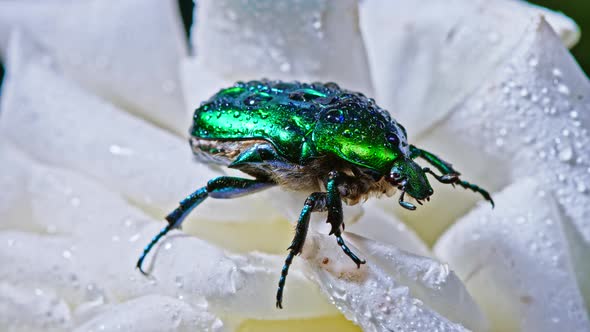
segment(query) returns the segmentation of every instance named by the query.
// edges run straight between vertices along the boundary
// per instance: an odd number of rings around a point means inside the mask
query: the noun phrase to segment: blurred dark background
[[[529,2],[562,12],[575,20],[580,27],[582,32],[582,37],[577,45],[571,51],[587,75],[590,73],[590,0],[571,0],[567,1],[561,0],[530,0]],[[193,0],[178,0],[179,6],[185,26],[187,37],[189,33],[189,28],[192,23]],[[3,77],[4,69],[0,62],[0,83]]]

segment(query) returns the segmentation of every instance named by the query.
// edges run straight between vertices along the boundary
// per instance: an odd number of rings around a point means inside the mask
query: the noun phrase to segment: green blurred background
[[[571,51],[587,75],[590,74],[590,0],[530,0],[529,2],[555,10],[560,11],[564,13],[575,20],[580,27],[582,32],[582,36],[578,44]],[[188,36],[189,30],[192,20],[193,0],[178,0],[179,6]],[[2,65],[0,63],[0,83],[4,73]]]
[[[587,75],[590,74],[590,0],[529,0],[529,2],[558,11],[562,12],[573,19],[579,25],[582,32],[582,36],[579,42],[571,51]]]

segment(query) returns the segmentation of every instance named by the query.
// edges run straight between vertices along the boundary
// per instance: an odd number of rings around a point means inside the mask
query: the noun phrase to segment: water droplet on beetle
[[[233,114],[234,118],[239,118],[241,114],[241,112],[239,111],[235,111]]]
[[[576,188],[579,193],[584,193],[588,190],[587,189],[586,185],[582,182],[578,182]]]
[[[562,72],[559,68],[555,68],[552,70],[552,74],[557,77],[561,77],[562,76]]]

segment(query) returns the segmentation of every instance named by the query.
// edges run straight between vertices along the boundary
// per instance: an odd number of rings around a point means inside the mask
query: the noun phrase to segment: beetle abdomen
[[[217,164],[226,166],[232,163],[239,154],[256,144],[263,143],[269,144],[264,140],[257,139],[235,140],[223,140],[203,139],[195,137],[191,137],[189,142],[194,155],[198,161],[205,163]]]

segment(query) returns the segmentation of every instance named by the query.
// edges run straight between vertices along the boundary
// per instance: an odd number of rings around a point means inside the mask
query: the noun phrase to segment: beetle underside
[[[325,191],[325,184],[327,176],[330,172],[335,170],[347,175],[345,182],[339,185],[339,189],[342,200],[348,205],[354,205],[371,197],[379,197],[383,195],[390,197],[396,193],[396,187],[387,182],[384,177],[376,179],[357,166],[338,158],[325,156],[314,159],[303,165],[290,162],[283,158],[278,157],[276,150],[270,143],[262,139],[238,140],[211,140],[192,137],[190,141],[193,153],[199,162],[216,164],[231,167],[258,178],[265,178],[288,190],[309,192]],[[263,148],[265,152],[271,150],[275,152],[259,162],[239,165],[232,167],[232,163],[245,151]]]

